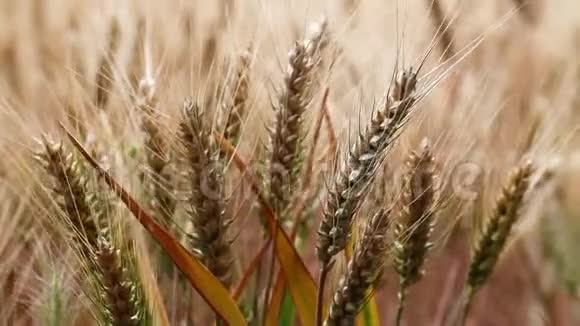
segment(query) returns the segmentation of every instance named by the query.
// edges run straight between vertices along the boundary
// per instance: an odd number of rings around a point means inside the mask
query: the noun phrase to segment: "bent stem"
[[[316,306],[316,311],[315,326],[322,326],[322,316],[324,291],[326,280],[328,274],[332,268],[334,261],[332,261],[323,264],[320,270],[318,282],[318,286]]]
[[[265,291],[263,308],[262,317],[262,321],[266,321],[267,311],[267,307],[269,307],[270,298],[271,294],[271,290],[273,281],[273,277],[275,273],[276,259],[276,244],[275,240],[272,244],[271,254],[270,256],[269,263],[266,268],[269,268],[266,285]],[[273,238],[275,239],[277,235],[278,229],[275,228]]]
[[[270,244],[272,238],[268,237],[267,241],[263,245],[258,252],[250,262],[247,268],[242,275],[242,277],[235,288],[232,293],[232,297],[237,301],[240,297],[245,288],[246,288],[251,276],[254,272],[254,271],[259,270],[259,265]]]
[[[395,326],[400,326],[402,321],[402,317],[407,294],[407,289],[402,284],[401,286],[398,295],[398,304],[396,316],[396,321]]]
[[[472,287],[471,286],[466,289],[465,295],[465,299],[463,303],[463,305],[461,309],[461,314],[460,325],[463,326],[466,324],[467,318],[472,305],[473,298],[476,291],[477,290]]]

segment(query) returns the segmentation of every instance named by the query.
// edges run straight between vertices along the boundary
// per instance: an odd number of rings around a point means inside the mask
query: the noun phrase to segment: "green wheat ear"
[[[96,307],[96,317],[104,322],[116,325],[139,325],[144,320],[140,302],[143,296],[139,295],[137,286],[141,281],[129,273],[125,259],[128,255],[126,250],[119,250],[114,242],[116,234],[112,229],[110,216],[112,211],[102,192],[96,191],[89,186],[90,175],[87,170],[82,168],[82,164],[60,143],[49,141],[46,137],[42,140],[43,150],[36,157],[52,180],[50,187],[63,214],[59,215],[63,224],[71,235],[70,240],[71,246],[79,251],[83,269],[83,289]]]
[[[467,280],[467,285],[475,291],[485,284],[492,272],[498,259],[500,254],[504,248],[508,237],[514,224],[519,216],[519,211],[522,205],[523,198],[528,188],[530,178],[533,172],[532,164],[528,162],[517,168],[512,173],[507,184],[503,188],[497,200],[492,214],[485,224],[483,231],[479,238],[474,249]]]
[[[463,324],[465,323],[469,312],[474,295],[488,280],[493,271],[498,260],[499,256],[504,249],[512,228],[518,219],[524,196],[528,190],[531,176],[533,172],[533,167],[531,162],[526,162],[514,170],[502,190],[496,202],[493,212],[484,225],[483,230],[477,241],[473,251],[466,284],[466,295],[461,317]]]

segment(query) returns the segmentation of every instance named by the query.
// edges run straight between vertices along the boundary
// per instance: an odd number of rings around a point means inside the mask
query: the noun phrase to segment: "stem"
[[[172,305],[171,310],[171,320],[172,324],[177,324],[180,318],[179,317],[179,308],[177,307],[181,306],[181,302],[178,302],[177,296],[179,283],[179,272],[177,269],[173,269],[172,273],[173,275],[171,279],[171,297],[170,301]]]
[[[264,259],[261,259],[258,265],[257,270],[255,276],[255,295],[253,296],[252,309],[252,313],[258,325],[260,324],[260,313],[259,309],[260,293],[261,278],[264,266]]]
[[[322,315],[323,303],[324,291],[326,279],[330,270],[332,266],[332,262],[324,262],[320,270],[318,282],[317,300],[316,305],[316,311],[315,326],[322,326]]]
[[[473,287],[469,287],[466,291],[465,300],[462,309],[461,314],[460,325],[462,326],[466,324],[467,319],[470,309],[472,305],[473,298],[476,291]]]
[[[398,295],[399,301],[398,299],[398,304],[396,317],[396,321],[395,326],[400,326],[402,321],[402,317],[407,294],[407,288],[401,284],[400,287]]]
[[[247,285],[250,280],[250,278],[256,270],[259,270],[259,266],[267,249],[268,249],[272,238],[268,236],[268,240],[264,244],[259,251],[250,262],[247,268],[242,275],[242,277],[235,288],[232,293],[232,297],[237,301],[240,297],[242,293],[247,286]]]
[[[186,295],[187,301],[188,302],[187,307],[187,311],[185,312],[185,316],[186,324],[191,325],[195,325],[194,310],[195,312],[193,297],[194,299],[193,293],[193,289],[189,291],[188,291]]]
[[[267,280],[266,284],[264,301],[263,306],[263,312],[262,321],[266,322],[265,321],[269,305],[269,300],[271,292],[272,285],[274,273],[275,273],[276,243],[274,240],[272,243],[272,247],[269,265],[269,272],[267,276]],[[274,232],[273,238],[276,239],[277,228]]]

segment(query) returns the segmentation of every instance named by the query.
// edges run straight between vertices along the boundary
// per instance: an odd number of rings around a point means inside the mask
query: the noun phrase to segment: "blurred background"
[[[273,120],[272,99],[282,84],[290,47],[307,36],[313,24],[326,18],[332,48],[320,86],[315,93],[310,118],[314,118],[325,89],[329,90],[328,105],[340,147],[355,138],[385,94],[396,66],[417,66],[426,58],[420,81],[426,96],[391,154],[388,165],[394,171],[403,166],[405,154],[425,137],[432,141],[445,197],[435,232],[435,246],[427,262],[425,278],[410,292],[405,325],[441,325],[460,294],[467,269],[474,230],[492,205],[508,170],[523,158],[536,162],[542,175],[495,273],[476,299],[467,325],[580,325],[580,211],[577,206],[580,157],[577,131],[580,115],[580,3],[576,0],[471,0],[439,1],[423,0],[327,0],[323,1],[149,0],[100,1],[94,0],[0,0],[0,325],[45,325],[42,315],[56,276],[70,307],[69,325],[90,323],[89,300],[75,300],[79,285],[69,255],[55,250],[52,220],[47,217],[51,200],[37,194],[43,177],[31,155],[39,148],[35,140],[43,134],[60,135],[59,120],[105,153],[106,163],[133,193],[141,191],[137,175],[143,170],[141,144],[144,138],[134,101],[144,80],[153,80],[158,101],[156,120],[165,134],[173,136],[183,99],[192,96],[211,111],[219,107],[220,83],[234,73],[234,63],[245,50],[251,55],[252,64],[248,114],[243,124],[240,153],[254,159],[259,143],[267,143],[266,126]],[[235,213],[237,269],[243,270],[262,241],[259,223],[252,219],[252,201],[238,194],[232,209]],[[390,325],[396,306],[397,275],[388,265],[376,292],[381,324]],[[305,236],[301,251],[314,275],[317,271],[313,242],[316,231]],[[202,325],[208,323],[206,307],[192,319]],[[318,225],[316,216],[305,228],[315,230]],[[321,143],[328,144],[331,139],[322,132]],[[317,176],[323,181],[322,165]]]

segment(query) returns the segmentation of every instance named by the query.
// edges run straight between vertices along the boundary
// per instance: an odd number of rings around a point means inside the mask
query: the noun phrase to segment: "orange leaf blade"
[[[315,322],[316,297],[317,289],[315,283],[295,249],[291,244],[284,231],[280,230],[277,234],[276,239],[276,246],[278,259],[287,284],[295,305],[298,316],[303,326],[313,326]]]
[[[276,281],[269,306],[267,310],[267,313],[265,321],[265,326],[273,326],[277,325],[280,315],[281,307],[284,299],[284,295],[286,286],[283,276],[279,273],[278,273]]]

